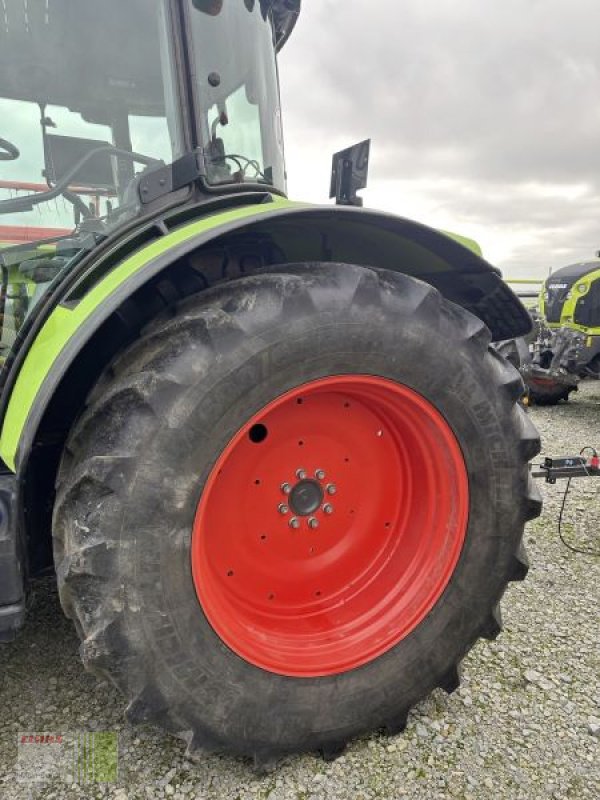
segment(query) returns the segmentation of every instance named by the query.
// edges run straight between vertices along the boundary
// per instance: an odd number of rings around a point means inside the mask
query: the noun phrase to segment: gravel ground
[[[211,756],[194,763],[185,758],[182,744],[148,727],[132,729],[122,720],[122,700],[113,688],[84,673],[77,654],[78,642],[69,622],[62,617],[52,581],[38,581],[32,608],[24,631],[16,642],[0,649],[0,797],[9,800],[34,797],[62,800],[88,798],[196,798],[222,800],[357,800],[409,798],[413,800],[458,797],[464,800],[600,798],[600,636],[599,631],[600,559],[570,553],[557,538],[557,519],[565,484],[543,487],[546,502],[543,516],[529,526],[525,536],[532,564],[527,582],[510,586],[503,603],[505,632],[496,643],[480,642],[465,661],[463,687],[451,698],[438,691],[414,710],[405,733],[394,738],[371,737],[353,742],[344,756],[329,765],[310,755],[286,760],[274,774],[258,779],[244,761]],[[16,783],[17,731],[83,731],[87,730],[118,730],[120,754],[119,783],[109,787],[55,784],[36,786]],[[552,409],[534,408],[531,413],[542,434],[545,454],[570,453],[589,443],[600,446],[600,384],[588,384],[566,405]],[[569,541],[584,547],[600,547],[600,481],[580,481],[573,484],[566,511],[564,529]]]

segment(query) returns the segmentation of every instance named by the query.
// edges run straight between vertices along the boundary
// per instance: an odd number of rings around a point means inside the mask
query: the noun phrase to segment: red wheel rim
[[[191,553],[193,579],[200,604],[213,629],[234,652],[252,664],[277,674],[309,677],[339,674],[370,662],[401,641],[426,617],[442,594],[456,566],[465,537],[468,517],[468,479],[461,449],[448,423],[422,395],[390,380],[369,376],[339,376],[312,381],[284,394],[263,408],[230,441],[207,478],[194,523]]]

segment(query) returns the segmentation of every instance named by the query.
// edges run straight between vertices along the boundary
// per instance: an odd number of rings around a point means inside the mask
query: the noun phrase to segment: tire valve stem
[[[309,528],[314,529],[318,528],[319,527],[319,523],[317,519],[315,517],[311,517],[310,519],[309,517],[308,524]]]
[[[289,526],[293,529],[298,529],[300,526],[300,522],[297,517],[292,517],[289,521]]]

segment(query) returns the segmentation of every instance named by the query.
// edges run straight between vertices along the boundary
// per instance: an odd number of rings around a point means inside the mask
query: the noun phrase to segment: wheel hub
[[[308,479],[301,480],[292,488],[288,498],[291,511],[296,515],[304,517],[311,515],[321,507],[324,499],[324,491],[318,480]]]

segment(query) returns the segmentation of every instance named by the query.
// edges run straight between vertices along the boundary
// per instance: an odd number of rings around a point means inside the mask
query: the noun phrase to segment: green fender
[[[106,266],[107,256],[98,257],[97,278],[92,264],[86,266],[85,280],[74,292],[71,282],[61,298],[60,291],[53,308],[15,365],[5,388],[4,411],[0,439],[0,457],[11,470],[20,472],[27,460],[45,411],[67,370],[104,321],[143,285],[183,256],[233,233],[247,232],[268,234],[285,256],[286,263],[327,260],[398,270],[433,284],[447,297],[480,317],[490,328],[496,340],[526,334],[531,326],[530,316],[516,297],[502,281],[499,272],[481,258],[478,246],[469,240],[434,230],[416,222],[365,209],[331,206],[311,206],[273,197],[269,201],[209,212],[199,206],[194,220],[178,224],[176,218],[156,226],[154,239],[120,258],[118,243],[110,249],[114,263]]]

